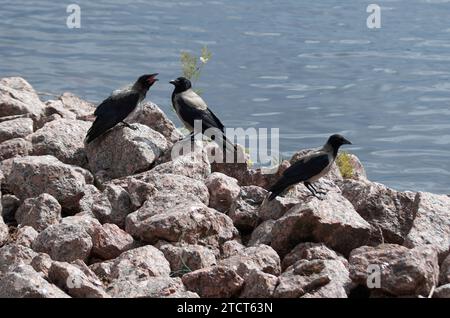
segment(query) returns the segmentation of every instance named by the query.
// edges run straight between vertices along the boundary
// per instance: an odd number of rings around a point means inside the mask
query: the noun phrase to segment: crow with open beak
[[[312,183],[316,181],[328,173],[337,156],[338,151],[341,146],[346,144],[350,144],[352,143],[339,134],[330,136],[327,142],[322,148],[303,157],[287,169],[284,172],[281,177],[269,190],[271,193],[268,199],[270,201],[274,199],[279,195],[292,186],[302,181],[304,184],[312,194],[314,196],[320,199],[316,194],[325,194],[325,192],[318,191],[313,185]]]
[[[158,73],[153,74],[148,74],[140,76],[134,84],[122,89],[115,91],[97,107],[94,113],[96,118],[88,132],[85,140],[86,144],[91,142],[118,124],[121,123],[133,129],[129,124],[124,121],[136,108],[145,97],[147,92],[152,85],[157,81],[156,77]]]
[[[193,91],[191,81],[184,77],[180,77],[169,82],[175,86],[172,96],[172,104],[178,116],[186,128],[191,132],[192,138],[194,133],[194,121],[201,121],[202,135],[208,130],[210,132],[216,130],[216,131],[211,138],[220,145],[222,144],[224,150],[236,151],[236,146],[229,140],[225,136],[224,126],[214,113],[210,110],[205,102],[198,94]]]

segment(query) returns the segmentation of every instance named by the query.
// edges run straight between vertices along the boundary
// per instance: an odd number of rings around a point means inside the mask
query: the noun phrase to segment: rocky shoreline
[[[1,183],[0,226],[0,297],[306,297],[450,297],[450,197],[428,193],[400,192],[368,180],[363,167],[356,156],[351,155],[352,178],[343,178],[337,166],[317,184],[329,192],[323,202],[311,196],[303,185],[299,185],[285,195],[270,202],[265,201],[268,187],[291,162],[283,161],[275,175],[267,175],[244,164],[210,163],[208,155],[218,149],[213,143],[196,142],[192,151],[172,159],[171,153],[182,135],[157,105],[147,102],[133,118],[134,129],[119,127],[85,147],[83,140],[92,120],[94,106],[69,93],[65,93],[56,100],[42,102],[36,92],[24,79],[16,77],[0,79],[0,179]],[[292,157],[293,162],[308,150],[302,150]]]

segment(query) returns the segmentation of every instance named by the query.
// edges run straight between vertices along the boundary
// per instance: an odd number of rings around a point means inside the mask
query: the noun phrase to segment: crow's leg
[[[313,196],[320,200],[324,200],[322,198],[318,196],[316,191],[315,191],[314,187],[312,187],[311,183],[307,182],[304,182],[304,184],[312,194],[312,196]]]
[[[310,184],[311,186],[317,194],[325,195],[328,194],[324,191],[318,191],[316,187],[315,188],[314,184]]]
[[[131,129],[133,130],[137,130],[138,128],[139,127],[135,127],[124,121],[120,122],[126,127]]]

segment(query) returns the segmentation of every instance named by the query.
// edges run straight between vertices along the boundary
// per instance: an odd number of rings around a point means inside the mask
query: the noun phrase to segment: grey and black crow
[[[303,182],[310,192],[311,191],[312,195],[317,197],[317,194],[326,194],[323,192],[317,191],[312,183],[316,181],[329,172],[330,169],[335,160],[340,147],[345,144],[350,144],[352,143],[339,134],[330,136],[327,142],[322,148],[307,155],[300,159],[287,169],[284,172],[281,177],[269,190],[271,193],[269,197],[269,201],[273,200],[287,189],[300,182]]]
[[[210,110],[205,102],[198,94],[193,91],[191,81],[184,77],[180,77],[169,82],[175,86],[172,96],[172,104],[178,116],[186,128],[191,132],[192,138],[194,133],[194,121],[201,121],[202,127],[202,134],[205,134],[205,130],[214,129],[220,134],[215,134],[211,137],[220,145],[223,144],[223,149],[231,149],[236,150],[236,146],[230,141],[226,137],[224,133],[224,126],[214,113]],[[232,148],[227,147],[228,143]]]
[[[144,99],[149,88],[157,81],[156,77],[158,73],[141,75],[135,83],[123,89],[117,90],[115,91],[97,107],[94,113],[96,118],[88,132],[85,141],[89,143],[106,132],[117,124],[121,123],[131,128],[129,124],[124,121],[128,115],[134,111],[140,102]]]

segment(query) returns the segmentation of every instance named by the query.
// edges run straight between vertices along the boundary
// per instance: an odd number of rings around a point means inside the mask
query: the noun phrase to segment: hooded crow
[[[153,74],[148,74],[140,76],[134,84],[120,90],[116,90],[96,108],[94,114],[96,118],[88,132],[84,142],[89,143],[109,130],[119,123],[126,125],[128,127],[132,128],[129,124],[124,121],[128,115],[134,111],[140,102],[144,99],[149,88],[157,81],[156,77],[158,73]]]
[[[316,194],[326,194],[323,192],[317,191],[315,187],[311,184],[327,174],[335,160],[340,146],[346,144],[350,144],[352,143],[339,134],[334,134],[329,138],[327,142],[322,148],[303,157],[287,169],[284,172],[281,177],[270,189],[269,201],[274,199],[288,188],[302,181],[306,187],[311,191],[312,195],[320,199]]]
[[[193,91],[191,81],[184,77],[180,77],[169,82],[175,86],[172,96],[172,104],[178,116],[185,126],[191,133],[192,137],[194,133],[194,121],[201,121],[202,127],[202,134],[204,134],[207,129],[217,129],[219,133],[219,137],[222,141],[215,139],[216,135],[215,133],[211,138],[219,144],[223,143],[223,149],[226,149],[228,143],[236,151],[236,146],[230,141],[226,137],[224,133],[224,126],[221,122],[209,108],[203,99],[198,94]]]

